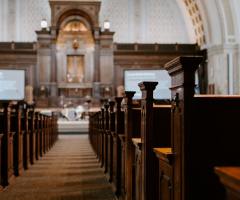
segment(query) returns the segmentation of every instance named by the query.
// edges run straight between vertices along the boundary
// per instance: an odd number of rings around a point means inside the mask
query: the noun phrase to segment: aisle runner
[[[69,135],[67,136],[59,136],[59,139],[53,148],[40,160],[35,163],[35,165],[31,166],[29,170],[25,171],[21,177],[16,178],[14,183],[7,188],[4,192],[0,192],[0,199],[3,200],[113,200],[114,198],[110,185],[105,178],[103,173],[92,150],[86,135]]]

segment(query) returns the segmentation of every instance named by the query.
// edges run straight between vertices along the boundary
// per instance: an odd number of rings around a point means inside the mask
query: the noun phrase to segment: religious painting
[[[67,81],[70,82],[76,83],[80,83],[84,81],[84,55],[68,55],[67,58]]]

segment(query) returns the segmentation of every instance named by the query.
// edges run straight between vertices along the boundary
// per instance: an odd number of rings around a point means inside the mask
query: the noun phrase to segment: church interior
[[[0,0],[0,200],[175,200],[240,200],[240,151],[238,147],[240,139],[239,129],[240,101],[240,0],[40,0]]]

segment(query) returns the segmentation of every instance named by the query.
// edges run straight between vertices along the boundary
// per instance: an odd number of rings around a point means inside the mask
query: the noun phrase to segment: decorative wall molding
[[[183,43],[191,42],[185,22],[180,9],[176,0],[148,0],[150,1],[142,0],[102,0],[100,15],[100,26],[102,26],[105,19],[108,19],[111,23],[111,30],[115,32],[114,40],[115,42],[138,43],[176,43],[174,42]],[[40,29],[40,21],[45,17],[50,25],[51,21],[51,13],[48,0],[20,0],[0,0],[1,5],[0,8],[0,21],[0,27],[3,27],[3,32],[0,33],[0,41],[18,41],[29,42],[36,41],[36,35],[35,31]]]

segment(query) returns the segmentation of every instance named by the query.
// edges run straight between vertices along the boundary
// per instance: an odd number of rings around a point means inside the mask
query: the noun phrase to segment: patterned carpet
[[[64,136],[59,136],[59,139],[52,149],[42,158],[38,161],[13,182],[9,187],[2,192],[0,192],[0,200],[113,200],[114,196],[110,185],[107,181],[92,150],[88,140],[87,135],[70,135]]]

